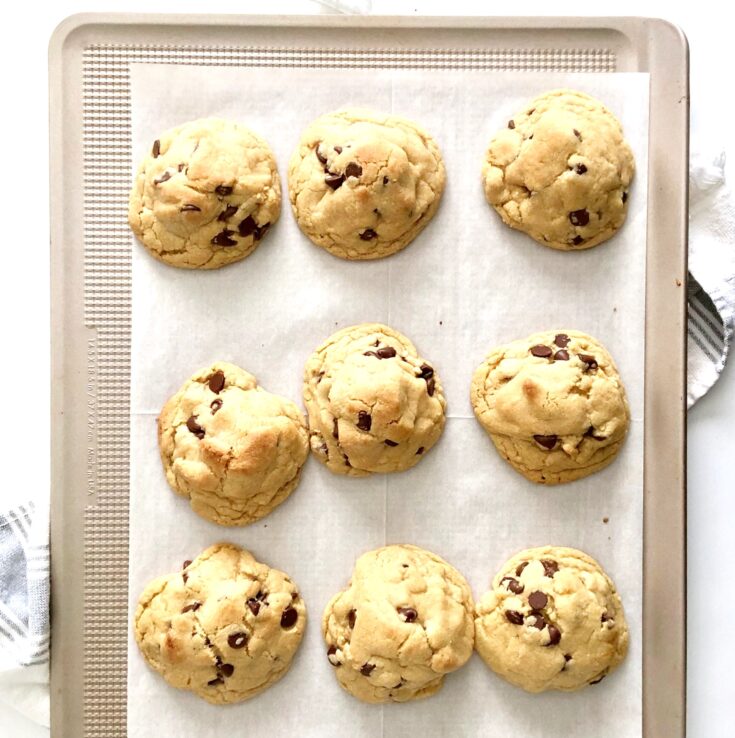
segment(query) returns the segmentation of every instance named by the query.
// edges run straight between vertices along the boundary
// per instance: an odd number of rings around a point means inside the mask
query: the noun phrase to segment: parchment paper
[[[258,698],[229,708],[210,706],[192,694],[172,689],[147,666],[130,638],[128,688],[129,735],[135,737],[266,735],[289,736],[493,736],[622,738],[641,734],[641,630],[644,325],[648,106],[648,75],[237,68],[134,64],[132,71],[134,165],[163,129],[211,114],[239,120],[265,136],[276,154],[285,194],[281,219],[249,259],[213,272],[177,270],[155,261],[137,243],[133,249],[133,380],[131,400],[130,608],[149,579],[173,571],[213,542],[226,539],[251,549],[257,558],[289,573],[300,586],[311,621],[289,675]],[[631,650],[623,667],[601,684],[573,694],[528,695],[497,678],[475,654],[465,668],[449,676],[437,697],[401,705],[369,706],[349,696],[337,685],[320,633],[320,617],[327,600],[346,584],[357,556],[387,542],[412,542],[442,555],[466,576],[478,599],[503,561],[522,548],[550,544],[579,547],[599,560],[619,587],[631,630]],[[441,441],[415,469],[401,474],[357,479],[335,476],[311,458],[294,495],[271,515],[247,528],[225,529],[201,519],[167,487],[157,453],[156,416],[166,399],[197,369],[221,358],[245,367],[268,389],[301,403],[302,367],[313,349],[336,329],[364,321],[383,321],[409,336],[440,374],[447,395],[449,419]],[[395,112],[422,123],[438,140],[447,168],[447,186],[438,214],[416,241],[401,254],[375,262],[345,262],[312,245],[298,230],[287,202],[286,165],[304,127],[318,115],[345,105],[364,105]],[[629,437],[618,459],[609,468],[584,480],[554,488],[532,485],[503,462],[474,418],[468,398],[471,374],[492,346],[547,328],[576,328],[598,337],[614,356],[628,392],[633,417]],[[570,255],[548,249],[505,227],[483,199],[479,166],[489,138],[533,96],[563,85],[599,96],[621,119],[638,162],[627,223],[611,243]]]

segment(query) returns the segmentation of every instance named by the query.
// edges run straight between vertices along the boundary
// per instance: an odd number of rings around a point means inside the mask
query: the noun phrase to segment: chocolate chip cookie
[[[273,155],[266,141],[246,127],[231,121],[209,118],[189,122],[164,132],[152,144],[141,164],[130,195],[129,223],[136,236],[153,256],[170,265],[183,268],[215,269],[245,258],[253,252],[268,229],[279,217],[281,202],[280,181]]]
[[[364,554],[357,561],[348,587],[331,599],[323,614],[322,630],[326,645],[326,655],[340,684],[352,695],[366,702],[402,702],[431,695],[440,689],[445,675],[462,667],[471,656],[474,642],[473,603],[469,585],[460,573],[437,555],[412,545],[391,545]]]
[[[471,401],[476,417],[490,436],[498,452],[518,471],[532,481],[549,485],[573,481],[598,471],[612,462],[622,446],[629,425],[630,415],[624,387],[612,358],[600,343],[586,334],[571,330],[544,331],[493,349],[474,374],[471,389]]]
[[[346,109],[324,115],[316,120],[306,129],[290,162],[288,178],[290,201],[299,227],[313,242],[339,257],[354,260],[375,259],[390,255],[406,247],[430,221],[438,207],[445,183],[445,169],[439,149],[433,138],[415,123],[392,115],[362,109]]]
[[[141,652],[148,664],[173,687],[191,691],[211,703],[219,705],[247,700],[271,686],[285,675],[301,642],[306,623],[306,608],[297,588],[287,575],[255,560],[249,552],[231,544],[221,543],[208,548],[192,561],[184,561],[183,570],[153,580],[141,594],[134,618],[134,635]]]
[[[325,341],[307,362],[304,381],[304,400],[309,418],[311,451],[332,472],[354,476],[401,471],[416,465],[438,440],[445,423],[445,402],[441,384],[433,366],[420,357],[409,338],[382,324],[362,324],[340,330]]]
[[[622,662],[627,652],[629,635],[621,601],[613,583],[596,561],[581,551],[569,548],[549,546],[522,551],[505,563],[493,581],[491,590],[476,605],[476,648],[481,657],[492,670],[507,681],[530,692],[553,690],[570,691],[598,683]]]
[[[294,403],[265,391],[249,373],[229,363],[219,362],[194,374],[164,406],[158,420],[158,432],[160,453],[169,485],[176,493],[189,498],[192,509],[204,518],[223,525],[245,525],[264,517],[285,500],[298,484],[302,467],[308,455],[308,434],[303,416]]]
[[[542,244],[559,250],[578,250],[590,248],[610,238],[622,225],[626,216],[629,191],[634,172],[634,158],[618,120],[599,100],[580,92],[562,89],[549,92],[531,101],[508,122],[506,127],[495,135],[487,150],[482,170],[483,183],[486,197],[507,225],[524,232]]]

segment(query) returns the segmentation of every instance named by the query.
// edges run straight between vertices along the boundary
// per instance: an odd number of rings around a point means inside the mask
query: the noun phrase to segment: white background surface
[[[243,121],[268,139],[285,185],[287,162],[305,127],[321,113],[343,105],[369,106],[418,121],[437,139],[447,170],[447,186],[433,221],[407,249],[389,259],[348,263],[312,246],[287,209],[246,265],[210,272],[172,269],[133,245],[133,319],[131,417],[130,612],[153,572],[165,573],[217,540],[236,542],[295,579],[311,618],[299,654],[285,680],[250,703],[223,710],[171,688],[145,664],[131,636],[128,677],[129,738],[148,738],[153,721],[161,736],[217,737],[241,720],[257,735],[271,731],[276,711],[281,732],[296,724],[301,738],[341,737],[357,738],[379,735],[439,735],[462,714],[461,736],[505,736],[504,725],[513,724],[528,738],[631,738],[639,732],[641,713],[641,584],[645,250],[640,248],[646,233],[648,75],[525,73],[491,75],[464,71],[368,70],[220,69],[213,79],[210,67],[135,64],[131,72],[133,161],[141,159],[162,129],[205,114]],[[384,708],[361,704],[337,687],[318,626],[321,609],[346,582],[357,556],[384,543],[413,543],[440,554],[460,570],[479,598],[497,567],[518,549],[550,543],[579,547],[604,564],[625,603],[632,648],[621,668],[599,689],[565,698],[557,694],[530,695],[490,677],[478,656],[450,678],[433,699]],[[447,424],[438,445],[410,472],[357,479],[337,477],[312,459],[292,497],[265,519],[246,528],[224,530],[189,512],[187,501],[168,490],[155,441],[155,419],[163,403],[194,370],[220,357],[248,368],[267,390],[300,400],[303,362],[334,330],[373,319],[406,333],[441,379],[447,401]],[[569,87],[597,95],[619,116],[638,165],[626,224],[611,248],[576,253],[574,270],[560,253],[529,244],[526,235],[510,231],[487,205],[474,172],[492,134],[537,94],[554,87]],[[593,476],[542,495],[495,452],[472,412],[468,390],[471,374],[491,346],[535,332],[540,326],[578,329],[600,338],[614,357],[626,385],[631,411],[630,435],[616,462]],[[601,280],[623,272],[627,278],[608,285],[604,302],[595,305]],[[311,708],[328,698],[329,711]],[[544,712],[546,722],[533,721],[534,711]],[[491,729],[484,722],[488,713],[496,720]],[[611,701],[619,710],[604,711]]]
[[[49,320],[48,227],[47,42],[54,27],[67,15],[84,11],[153,12],[318,12],[314,4],[303,0],[258,2],[211,0],[207,4],[167,0],[130,0],[94,2],[58,0],[51,2],[8,4],[0,31],[3,89],[2,144],[2,258],[0,262],[0,305],[2,317],[2,415],[3,485],[0,491],[3,500],[44,494],[48,487]],[[735,680],[731,679],[732,639],[722,614],[735,612],[735,537],[731,534],[735,515],[735,422],[735,368],[730,364],[719,384],[689,413],[688,576],[688,735],[694,738],[729,738],[732,734],[732,707],[735,702]],[[733,132],[735,98],[731,93],[733,23],[722,3],[711,0],[677,4],[639,0],[617,0],[603,8],[609,14],[662,16],[682,26],[689,39],[692,57],[692,141],[715,153],[729,140],[730,156],[734,159]],[[490,4],[467,0],[438,1],[372,0],[375,13],[476,13]],[[578,15],[586,6],[578,0],[526,0],[520,5],[497,6],[499,11],[532,15]],[[0,707],[1,734],[14,738],[46,737],[49,731],[27,723],[8,708]]]

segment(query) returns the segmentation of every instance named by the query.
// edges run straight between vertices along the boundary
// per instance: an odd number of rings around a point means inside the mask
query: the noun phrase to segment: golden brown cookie
[[[524,232],[542,244],[559,250],[578,250],[590,248],[610,238],[622,225],[626,216],[629,191],[634,172],[634,158],[618,120],[599,100],[580,92],[563,89],[548,92],[531,101],[509,121],[506,128],[497,133],[489,145],[483,165],[482,176],[486,198],[507,225]]]
[[[281,199],[280,180],[272,152],[266,142],[247,127],[231,121],[209,118],[186,123],[161,134],[142,161],[130,195],[129,223],[136,236],[154,257],[172,266],[193,269],[214,269],[245,258],[253,252],[268,229],[279,218]]]
[[[246,700],[265,690],[285,675],[301,642],[306,623],[305,605],[296,587],[286,574],[256,561],[249,552],[231,544],[221,543],[208,548],[193,560],[184,562],[183,570],[156,579],[147,586],[140,597],[134,619],[134,635],[141,652],[148,664],[172,686],[191,691],[212,704],[226,704]]]
[[[445,423],[445,402],[441,383],[432,364],[422,359],[409,339],[385,325],[368,323],[349,327],[335,333],[322,344],[307,362],[304,380],[304,401],[309,417],[311,447],[313,454],[333,472],[354,476],[402,471],[416,465],[439,439]]]
[[[445,170],[439,149],[433,138],[415,123],[396,116],[363,109],[346,109],[321,116],[306,129],[291,159],[288,176],[290,201],[299,227],[316,244],[341,258],[359,260],[382,258],[405,248],[429,222],[436,211],[444,188]]]
[[[599,682],[622,662],[627,652],[629,635],[621,601],[613,583],[594,559],[582,552],[571,548],[549,546],[522,551],[505,563],[493,581],[491,590],[476,604],[476,649],[488,666],[505,680],[530,692],[553,690],[571,691]]]
[[[600,343],[586,334],[572,330],[544,331],[493,349],[474,374],[471,389],[471,402],[477,418],[492,440],[499,453],[518,471],[532,481],[545,484],[557,484],[575,480],[598,471],[613,461],[622,446],[629,425],[630,415],[624,388],[612,358]]]
[[[367,553],[358,558],[348,588],[333,597],[324,611],[322,629],[327,647],[327,657],[340,684],[354,696],[366,702],[402,702],[431,695],[440,689],[445,675],[460,668],[471,656],[474,642],[473,603],[470,588],[462,575],[439,556],[412,545],[391,545]]]
[[[294,403],[265,391],[249,373],[232,364],[219,362],[193,375],[164,406],[158,420],[160,453],[169,485],[176,493],[189,498],[192,509],[203,517],[221,525],[246,525],[262,518],[283,502],[297,486],[302,468],[308,455],[308,434],[303,416]]]

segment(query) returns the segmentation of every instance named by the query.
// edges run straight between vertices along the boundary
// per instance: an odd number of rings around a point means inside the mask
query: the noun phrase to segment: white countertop
[[[53,28],[66,16],[83,11],[152,12],[204,12],[243,13],[259,6],[266,12],[320,12],[309,0],[270,0],[267,4],[214,0],[204,5],[166,0],[104,1],[57,0],[52,10],[28,2],[9,5],[0,31],[5,111],[0,126],[3,136],[1,191],[3,204],[0,302],[3,318],[2,386],[12,389],[3,399],[4,483],[0,499],[26,493],[30,484],[42,494],[48,489],[49,315],[47,183],[48,160],[46,47]],[[689,413],[688,496],[688,735],[694,738],[728,738],[733,735],[732,723],[735,683],[730,674],[733,646],[726,619],[735,611],[735,536],[731,533],[735,516],[735,366],[728,366],[719,384]],[[731,24],[713,0],[673,5],[651,0],[618,0],[599,9],[612,15],[663,16],[681,26],[689,38],[691,53],[692,142],[704,141],[713,152],[733,133],[735,98],[732,94]],[[430,14],[434,13],[471,14],[491,4],[460,0],[449,2],[373,0],[373,13]],[[522,4],[495,6],[507,14],[546,15],[580,15],[580,1],[524,0]],[[32,724],[0,702],[0,732],[9,738],[48,737],[48,729]],[[731,180],[735,169],[730,163]]]

